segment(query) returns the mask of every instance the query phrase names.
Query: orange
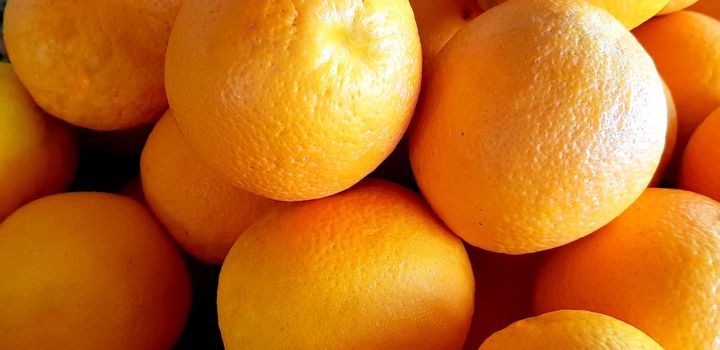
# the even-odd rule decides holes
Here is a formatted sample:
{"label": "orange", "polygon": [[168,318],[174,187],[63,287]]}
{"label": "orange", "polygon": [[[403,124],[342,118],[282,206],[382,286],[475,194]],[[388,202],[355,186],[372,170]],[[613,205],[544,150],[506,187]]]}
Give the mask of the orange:
{"label": "orange", "polygon": [[375,169],[392,151],[402,136],[413,113],[421,82],[422,54],[412,9],[406,0],[310,0],[301,2],[285,0],[222,0],[209,3],[203,0],[187,0],[181,10],[171,36],[167,57],[166,80],[169,100],[181,130],[191,145],[213,168],[230,182],[250,192],[273,199],[294,201],[325,197],[349,188]]}
{"label": "orange", "polygon": [[716,200],[720,201],[720,107],[706,119],[698,128],[690,140],[684,154],[681,165],[679,182],[680,188],[706,195]]}
{"label": "orange", "polygon": [[368,180],[343,193],[330,197],[277,209],[262,217],[240,236],[224,262],[220,276],[217,301],[220,327],[226,349],[460,349],[465,338],[473,311],[473,273],[462,241],[447,230],[418,196],[396,185],[378,180]]}
{"label": "orange", "polygon": [[419,186],[433,208],[451,229],[472,245],[496,252],[514,254],[530,253],[563,245],[590,233],[609,222],[631,204],[649,183],[658,165],[666,141],[667,109],[661,80],[650,58],[632,36],[607,13],[586,3],[569,0],[512,0],[481,15],[456,34],[436,58],[431,75],[425,83],[424,98],[410,133],[410,151],[412,166]]}
{"label": "orange", "polygon": [[75,125],[97,130],[127,129],[156,120],[167,107],[163,80],[164,60],[169,34],[181,1],[177,0],[132,0],[80,1],[30,0],[9,0],[5,9],[4,36],[9,56],[20,79],[40,106],[49,113]]}
{"label": "orange", "polygon": [[188,147],[175,122],[172,113],[168,112],[158,123],[153,130],[143,151],[141,162],[141,175],[144,194],[151,209],[183,249],[200,260],[211,263],[221,263],[239,235],[276,202],[252,194],[228,184],[207,167],[192,149]]}
{"label": "orange", "polygon": [[46,195],[62,191],[68,187],[73,179],[77,166],[78,159],[75,135],[68,126],[46,115],[35,103],[13,73],[11,65],[0,62],[0,136],[0,221],[17,208],[30,201]]}
{"label": "orange", "polygon": [[618,350],[634,349],[657,350],[664,349],[651,338],[639,330],[621,321],[602,314],[577,310],[563,310],[545,314],[519,321],[492,336],[481,346],[479,350],[546,350],[556,349],[575,350],[595,349]]}
{"label": "orange", "polygon": [[0,329],[0,348],[17,350],[54,348],[61,349],[170,349],[184,326],[190,304],[190,285],[188,273],[181,255],[143,205],[123,196],[100,193],[67,193],[43,198],[26,205],[5,220],[0,227]]}
{"label": "orange", "polygon": [[717,291],[720,280],[720,222],[720,203],[701,195],[680,190],[650,188],[625,212],[611,223],[591,236],[552,252],[546,265],[541,268],[536,285],[534,301],[536,313],[564,309],[582,309],[604,313],[633,325],[650,335],[667,350],[684,349],[715,349],[717,344],[720,315],[716,310],[720,297]]}
{"label": "orange", "polygon": [[[629,29],[635,28],[655,15],[668,4],[668,0],[588,0],[588,2],[609,12],[619,21]],[[488,10],[491,8],[507,1],[508,0],[476,0],[484,10]],[[677,0],[670,0],[671,2]]]}
{"label": "orange", "polygon": [[475,278],[475,307],[471,324],[463,349],[468,350],[476,350],[492,334],[519,320],[532,316],[532,290],[536,274],[541,262],[544,257],[544,253],[517,255],[508,255],[488,252],[475,247],[468,247],[468,254],[472,265]]}
{"label": "orange", "polygon": [[663,84],[667,103],[668,119],[668,124],[665,145],[659,165],[650,183],[650,187],[657,187],[661,182],[673,158],[677,135],[677,111],[670,91],[666,84]]}
{"label": "orange", "polygon": [[445,0],[441,1],[433,0],[409,0],[413,9],[422,46],[424,72],[428,71],[429,64],[456,32],[480,14],[482,10],[475,0]]}
{"label": "orange", "polygon": [[689,7],[699,0],[670,0],[666,6],[657,14],[664,15],[679,11]]}
{"label": "orange", "polygon": [[715,18],[716,19],[720,19],[720,3],[716,0],[700,0],[693,5],[688,8],[689,10],[702,13]]}
{"label": "orange", "polygon": [[634,34],[654,60],[660,73],[670,89],[677,109],[678,127],[676,157],[680,157],[688,141],[697,126],[714,110],[720,106],[720,22],[707,16],[689,11],[683,11],[655,18],[635,30]]}

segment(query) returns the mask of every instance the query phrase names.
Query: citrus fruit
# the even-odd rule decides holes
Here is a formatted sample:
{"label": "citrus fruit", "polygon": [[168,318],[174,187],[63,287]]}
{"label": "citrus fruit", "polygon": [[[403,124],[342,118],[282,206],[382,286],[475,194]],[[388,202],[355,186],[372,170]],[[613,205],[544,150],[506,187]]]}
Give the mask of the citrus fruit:
{"label": "citrus fruit", "polygon": [[478,17],[456,34],[436,58],[431,75],[425,83],[424,97],[410,133],[410,152],[412,165],[419,187],[433,208],[451,229],[471,244],[494,252],[520,254],[554,248],[593,232],[615,218],[640,195],[653,176],[664,148],[667,124],[667,108],[661,80],[650,58],[629,32],[607,13],[584,2],[559,0],[511,0]]}
{"label": "citrus fruit", "polygon": [[650,187],[657,187],[661,182],[673,158],[677,135],[677,111],[670,91],[666,84],[664,84],[664,89],[666,98],[667,106],[668,125],[667,128],[665,146],[661,158],[661,160],[655,173],[650,183]]}
{"label": "citrus fruit", "polygon": [[181,255],[143,205],[123,196],[100,193],[67,193],[42,198],[30,203],[16,211],[0,225],[0,335],[0,348],[17,350],[54,348],[61,349],[169,349],[177,339],[184,325],[190,304],[190,286],[188,274]]}
{"label": "citrus fruit", "polygon": [[544,252],[540,253],[520,255],[508,255],[489,252],[473,247],[468,247],[468,253],[473,269],[475,280],[475,307],[471,324],[463,349],[468,350],[476,350],[492,334],[519,320],[532,316],[532,290],[537,271],[544,257]]}
{"label": "citrus fruit", "polygon": [[139,178],[135,178],[124,185],[117,192],[117,194],[123,195],[133,199],[140,203],[145,205],[146,202],[142,187],[142,184]]}
{"label": "citrus fruit", "polygon": [[720,203],[701,195],[680,190],[650,188],[626,211],[611,223],[594,234],[551,253],[548,261],[540,270],[535,290],[534,307],[537,312],[565,309],[582,309],[604,313],[635,326],[655,339],[666,349],[712,349],[716,347],[720,326],[720,315],[717,311],[720,296],[717,292],[720,281],[720,266],[716,263],[720,258]]}
{"label": "citrus fruit", "polygon": [[192,147],[220,174],[230,182],[250,192],[273,199],[294,201],[324,197],[349,188],[375,169],[392,151],[402,136],[413,113],[421,82],[422,54],[412,9],[406,0],[271,1],[227,0],[214,1],[186,0],[181,10],[172,33],[167,55],[166,82],[169,100],[180,129]]}
{"label": "citrus fruit", "polygon": [[143,151],[141,161],[141,177],[145,197],[151,209],[183,249],[200,260],[211,263],[221,263],[237,237],[255,220],[277,202],[244,191],[227,183],[206,166],[193,150],[188,148],[170,111],[156,124]]}
{"label": "citrus fruit", "polygon": [[632,349],[659,350],[663,349],[659,344],[641,331],[621,321],[605,315],[592,312],[576,310],[561,310],[526,319],[517,322],[491,336],[480,348],[480,350],[504,350],[508,349],[521,350],[534,350],[555,349],[576,350],[595,349],[618,350]]}
{"label": "citrus fruit", "polygon": [[12,67],[6,63],[0,63],[0,136],[0,221],[20,206],[30,201],[46,195],[62,191],[69,186],[75,174],[78,159],[75,135],[68,126],[46,115],[35,103],[13,73]]}
{"label": "citrus fruit", "polygon": [[218,289],[219,324],[226,349],[460,349],[465,338],[473,311],[473,275],[466,251],[460,239],[447,230],[418,196],[402,187],[379,180],[368,180],[345,192],[323,199],[299,203],[272,211],[258,220],[238,238],[223,264]]}
{"label": "citrus fruit", "polygon": [[169,34],[181,1],[177,0],[154,1],[150,0],[125,1],[121,0],[60,2],[52,0],[8,0],[4,17],[4,37],[9,56],[20,79],[40,106],[49,113],[75,125],[97,130],[127,129],[153,121],[167,108],[163,79],[164,61]]}
{"label": "citrus fruit", "polygon": [[712,17],[716,19],[720,19],[720,3],[716,0],[701,0],[692,5],[687,9],[689,10],[702,13]]}
{"label": "citrus fruit", "polygon": [[[623,0],[588,0],[588,2],[609,12],[613,15],[629,29],[635,28],[655,15],[668,3],[668,0],[635,0],[631,1]],[[491,8],[507,1],[508,0],[476,0],[483,9],[487,10]]]}
{"label": "citrus fruit", "polygon": [[680,157],[695,128],[714,110],[720,106],[720,22],[708,16],[688,11],[681,11],[653,19],[634,30],[634,34],[654,60],[661,75],[670,89],[677,109],[678,127],[676,157]]}
{"label": "citrus fruit", "polygon": [[716,200],[720,201],[720,107],[706,119],[697,129],[690,140],[684,154],[681,165],[679,182],[680,188],[706,195]]}
{"label": "citrus fruit", "polygon": [[664,15],[679,11],[684,9],[692,5],[699,0],[670,0],[667,4],[658,14],[660,15]]}
{"label": "citrus fruit", "polygon": [[446,0],[442,1],[432,0],[409,0],[414,13],[421,42],[423,57],[423,71],[427,73],[429,65],[432,60],[459,29],[463,27],[482,12],[476,0]]}

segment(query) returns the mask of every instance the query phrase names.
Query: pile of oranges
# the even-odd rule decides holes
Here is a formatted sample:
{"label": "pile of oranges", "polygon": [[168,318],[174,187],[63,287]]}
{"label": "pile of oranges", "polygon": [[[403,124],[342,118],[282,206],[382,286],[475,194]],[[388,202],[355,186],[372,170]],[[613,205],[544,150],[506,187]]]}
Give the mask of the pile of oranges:
{"label": "pile of oranges", "polygon": [[[210,343],[177,344],[198,294],[209,289],[225,349],[719,349],[720,337],[720,3],[716,0],[118,0],[94,1],[8,0],[4,16],[4,39],[10,62],[0,65],[0,349],[207,349]],[[77,191],[78,178],[99,178],[77,167],[87,146],[77,135],[116,135],[102,146],[115,152],[138,152],[135,165],[119,167],[140,178],[114,193]],[[221,266],[218,280],[197,278],[187,266],[198,262]]]}

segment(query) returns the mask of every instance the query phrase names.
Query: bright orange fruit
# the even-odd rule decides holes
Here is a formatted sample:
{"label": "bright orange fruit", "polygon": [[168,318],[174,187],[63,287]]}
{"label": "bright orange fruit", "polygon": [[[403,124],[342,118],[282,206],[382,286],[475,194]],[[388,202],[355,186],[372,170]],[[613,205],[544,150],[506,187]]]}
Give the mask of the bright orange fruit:
{"label": "bright orange fruit", "polygon": [[413,113],[421,82],[422,54],[413,12],[407,0],[346,0],[328,1],[222,0],[209,3],[203,0],[186,0],[173,30],[168,50],[166,80],[169,100],[181,130],[191,145],[213,168],[230,182],[252,193],[279,200],[304,200],[325,197],[349,188],[375,169],[391,152],[400,140]]}
{"label": "bright orange fruit", "polygon": [[587,3],[569,0],[512,0],[481,15],[456,34],[436,58],[432,74],[425,83],[424,98],[410,134],[410,156],[418,185],[434,209],[450,228],[471,244],[495,252],[519,254],[549,249],[571,242],[605,225],[630,205],[646,188],[658,166],[665,142],[667,123],[667,104],[660,78],[651,59],[629,32],[607,13]]}
{"label": "bright orange fruit", "polygon": [[652,57],[661,75],[670,89],[677,109],[678,129],[676,152],[676,163],[695,129],[710,113],[720,106],[720,21],[701,14],[688,11],[682,11],[655,18],[632,31]]}
{"label": "bright orange fruit", "polygon": [[706,119],[697,129],[691,138],[685,151],[680,169],[679,184],[680,188],[706,195],[716,200],[720,201],[720,107]]}
{"label": "bright orange fruit", "polygon": [[689,10],[702,13],[712,17],[716,19],[720,19],[720,2],[716,0],[700,0],[693,5],[688,8]]}
{"label": "bright orange fruit", "polygon": [[220,276],[217,301],[220,327],[226,349],[460,349],[466,336],[473,310],[473,273],[462,241],[445,228],[419,196],[399,186],[379,180],[368,180],[343,193],[319,200],[303,202],[273,211],[262,217],[240,236],[224,262]]}
{"label": "bright orange fruit", "polygon": [[576,310],[562,310],[541,315],[516,322],[505,329],[496,333],[480,346],[479,350],[552,350],[556,349],[571,350],[601,349],[610,350],[624,350],[628,349],[643,350],[664,350],[661,346],[646,334],[630,325],[608,316],[592,312]]}
{"label": "bright orange fruit", "polygon": [[666,6],[657,14],[664,15],[679,11],[684,9],[692,5],[699,0],[670,0]]}
{"label": "bright orange fruit", "polygon": [[[650,183],[650,187],[656,187],[660,184],[670,165],[674,155],[677,136],[677,112],[672,95],[666,84],[664,84],[664,89],[666,98],[667,106],[668,125],[667,128],[665,145],[659,165]],[[672,171],[677,171],[677,167],[675,167]]]}
{"label": "bright orange fruit", "polygon": [[274,201],[246,192],[227,183],[204,164],[202,159],[187,145],[170,111],[157,123],[148,140],[141,157],[141,174],[143,189],[147,202],[158,219],[168,230],[181,247],[196,258],[209,263],[221,263],[239,235],[269,208],[278,204]]}
{"label": "bright orange fruit", "polygon": [[[614,16],[629,29],[635,28],[655,15],[668,4],[668,0],[588,0],[588,2],[609,12]],[[509,0],[476,0],[484,10],[488,10],[493,7],[505,2]]]}
{"label": "bright orange fruit", "polygon": [[717,311],[720,296],[717,292],[720,276],[720,208],[720,203],[702,195],[680,190],[650,188],[626,211],[611,223],[594,234],[550,253],[549,260],[540,270],[535,290],[534,305],[538,313],[564,309],[581,309],[604,313],[635,326],[652,337],[667,350],[702,349],[713,349],[717,347],[718,331],[720,327],[720,315]]}
{"label": "bright orange fruit", "polygon": [[4,63],[0,64],[0,221],[19,207],[34,199],[65,190],[72,181],[77,167],[78,159],[76,140],[74,133],[68,126],[46,115],[35,103],[14,74],[11,65]]}
{"label": "bright orange fruit", "polygon": [[145,207],[126,197],[101,193],[67,193],[41,198],[19,209],[0,225],[0,331],[0,348],[18,350],[55,349],[170,349],[182,331],[190,306],[190,281],[182,256]]}
{"label": "bright orange fruit", "polygon": [[8,0],[4,17],[4,38],[10,58],[20,79],[40,106],[49,113],[75,125],[97,130],[111,130],[126,129],[155,121],[167,107],[163,78],[165,54],[170,31],[181,3],[181,0],[132,0],[74,1],[36,0]]}

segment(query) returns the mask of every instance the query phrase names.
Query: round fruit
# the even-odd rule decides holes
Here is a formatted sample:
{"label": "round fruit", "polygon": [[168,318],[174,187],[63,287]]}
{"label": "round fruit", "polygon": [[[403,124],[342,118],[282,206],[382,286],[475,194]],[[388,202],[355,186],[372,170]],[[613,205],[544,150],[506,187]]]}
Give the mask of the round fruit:
{"label": "round fruit", "polygon": [[573,310],[563,310],[545,314],[519,321],[496,333],[483,343],[479,350],[531,350],[556,349],[575,350],[596,349],[619,350],[631,349],[662,350],[663,348],[647,335],[632,326],[611,317],[602,314],[585,311]]}
{"label": "round fruit", "polygon": [[687,9],[689,10],[702,13],[712,17],[716,19],[720,19],[720,3],[716,0],[701,0],[692,5]]}
{"label": "round fruit", "polygon": [[169,349],[177,339],[184,325],[190,304],[190,286],[188,274],[181,255],[143,205],[123,196],[100,193],[68,193],[43,198],[30,203],[15,212],[0,225],[0,331],[0,348],[13,350],[54,348],[61,349]]}
{"label": "round fruit", "polygon": [[680,188],[706,195],[716,200],[720,201],[720,107],[706,119],[698,128],[690,140],[683,156],[680,171]]}
{"label": "round fruit", "polygon": [[456,34],[436,58],[432,74],[425,83],[424,98],[410,134],[410,152],[413,169],[420,188],[432,206],[449,227],[471,244],[495,252],[519,254],[554,248],[584,236],[605,225],[631,204],[648,184],[657,168],[665,142],[667,122],[666,100],[660,78],[650,58],[633,37],[606,12],[583,2],[568,0],[512,0],[480,16]]}
{"label": "round fruit", "polygon": [[147,202],[158,219],[168,230],[182,248],[199,259],[211,263],[221,263],[239,235],[276,202],[247,192],[228,184],[206,166],[193,150],[187,146],[172,115],[169,111],[158,123],[153,130],[143,151],[141,161],[141,174],[143,189]]}
{"label": "round fruit", "polygon": [[[665,145],[661,158],[661,160],[655,173],[650,183],[650,187],[656,187],[660,184],[662,179],[669,167],[673,158],[677,135],[677,111],[670,91],[666,84],[664,84],[664,88],[667,104],[668,122]],[[676,171],[676,168],[672,170]]]}
{"label": "round fruit", "polygon": [[475,0],[445,0],[441,1],[433,0],[409,0],[414,12],[422,47],[423,57],[423,72],[427,72],[430,63],[445,45],[455,34],[459,30],[480,14],[482,11]]}
{"label": "round fruit", "polygon": [[690,137],[699,124],[720,105],[720,22],[708,16],[688,11],[682,11],[652,19],[635,30],[634,34],[654,60],[661,75],[672,92],[678,115],[678,131],[676,151],[677,156],[680,157]]}
{"label": "round fruit", "polygon": [[49,113],[75,125],[97,130],[127,129],[154,121],[167,107],[163,78],[165,52],[170,31],[181,2],[180,0],[139,0],[73,1],[69,2],[50,0],[9,0],[5,9],[4,38],[10,58],[20,79],[40,106]]}
{"label": "round fruit", "polygon": [[217,301],[220,327],[227,350],[247,349],[460,349],[465,338],[473,311],[473,273],[462,241],[447,230],[417,195],[396,185],[378,180],[368,180],[345,192],[325,199],[299,203],[270,213],[262,217],[240,236],[224,262],[220,276]]}
{"label": "round fruit", "polygon": [[11,65],[0,62],[0,136],[0,207],[0,221],[19,207],[30,201],[46,195],[62,191],[69,186],[74,177],[78,162],[77,147],[74,134],[68,126],[48,116],[40,110],[14,74]]}
{"label": "round fruit", "polygon": [[638,327],[656,340],[666,349],[712,349],[716,347],[720,322],[717,306],[720,301],[720,296],[717,292],[720,281],[720,226],[720,203],[701,195],[686,191],[650,188],[623,214],[593,235],[552,252],[547,263],[541,268],[536,285],[534,302],[536,313],[564,309],[582,309],[604,313]]}
{"label": "round fruit", "polygon": [[[589,3],[604,9],[613,15],[629,29],[634,28],[656,15],[668,2],[668,0],[634,0],[630,1],[624,0],[588,0]],[[488,10],[493,7],[505,2],[509,0],[476,0],[484,10]]]}
{"label": "round fruit", "polygon": [[684,9],[692,5],[699,0],[670,0],[666,6],[657,14],[664,15],[679,11]]}
{"label": "round fruit", "polygon": [[186,0],[172,33],[168,51],[166,77],[169,100],[181,130],[189,142],[210,165],[230,182],[246,190],[265,197],[281,200],[304,200],[324,197],[349,188],[375,169],[391,152],[402,136],[413,113],[420,87],[422,63],[420,43],[411,7],[406,0],[344,0],[336,1],[312,0],[301,2],[265,0],[221,0],[210,3],[203,0]]}

